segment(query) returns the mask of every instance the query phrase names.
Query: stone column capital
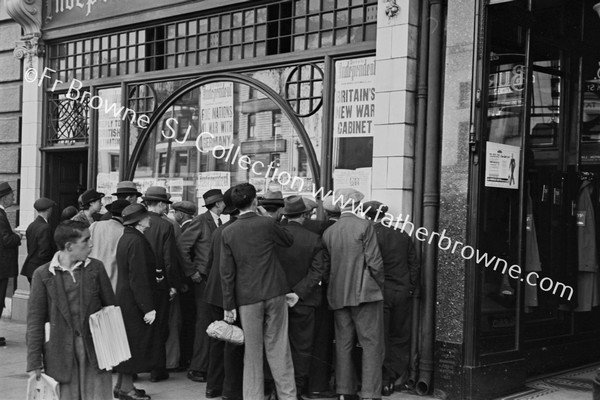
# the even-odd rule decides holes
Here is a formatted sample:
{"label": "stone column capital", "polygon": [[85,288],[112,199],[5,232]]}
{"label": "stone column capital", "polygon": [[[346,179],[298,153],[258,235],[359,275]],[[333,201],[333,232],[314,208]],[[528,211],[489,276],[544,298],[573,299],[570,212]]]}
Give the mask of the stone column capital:
{"label": "stone column capital", "polygon": [[29,68],[33,67],[32,57],[39,57],[43,56],[45,52],[45,48],[43,42],[40,41],[38,37],[33,37],[29,39],[23,39],[15,42],[15,48],[13,52],[14,57],[20,60],[25,59]]}

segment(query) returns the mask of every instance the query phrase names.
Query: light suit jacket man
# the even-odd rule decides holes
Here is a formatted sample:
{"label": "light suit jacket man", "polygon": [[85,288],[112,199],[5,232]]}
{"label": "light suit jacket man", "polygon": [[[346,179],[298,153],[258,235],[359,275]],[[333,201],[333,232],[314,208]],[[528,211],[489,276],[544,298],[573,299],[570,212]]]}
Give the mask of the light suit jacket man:
{"label": "light suit jacket man", "polygon": [[364,303],[383,300],[382,290],[384,281],[383,263],[378,246],[376,234],[371,222],[360,218],[351,212],[344,212],[337,223],[328,228],[323,235],[323,242],[327,248],[324,254],[325,267],[330,269],[329,276],[329,283],[327,295],[330,307],[334,310],[349,306],[355,306]]}

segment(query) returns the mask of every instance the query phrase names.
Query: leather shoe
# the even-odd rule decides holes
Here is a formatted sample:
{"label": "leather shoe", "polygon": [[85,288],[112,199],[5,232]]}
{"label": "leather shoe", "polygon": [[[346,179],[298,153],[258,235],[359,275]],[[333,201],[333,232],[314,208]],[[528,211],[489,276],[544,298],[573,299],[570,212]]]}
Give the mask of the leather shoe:
{"label": "leather shoe", "polygon": [[207,389],[205,393],[205,397],[208,398],[213,398],[218,397],[222,395],[222,390],[220,389]]}
{"label": "leather shoe", "polygon": [[321,392],[311,392],[306,395],[307,398],[312,399],[334,398],[338,397],[337,396],[335,392],[329,391],[325,391]]}
{"label": "leather shoe", "polygon": [[382,396],[390,396],[394,391],[394,387],[395,389],[394,383],[390,383],[387,385],[383,386],[382,391]]}
{"label": "leather shoe", "polygon": [[164,374],[155,375],[151,374],[150,381],[153,382],[158,382],[166,380],[170,379],[169,378],[169,374],[165,372]]}
{"label": "leather shoe", "polygon": [[122,400],[150,400],[151,398],[150,396],[146,395],[139,395],[134,388],[132,390],[126,393],[122,391],[120,391],[119,395],[119,399]]}
{"label": "leather shoe", "polygon": [[[120,388],[115,387],[113,390],[113,395],[115,399],[118,399],[120,394],[122,393],[127,394],[120,390]],[[139,389],[135,387],[133,389],[139,396],[143,396],[146,395],[146,391],[142,389]]]}
{"label": "leather shoe", "polygon": [[187,378],[193,381],[198,382],[206,382],[206,374],[199,371],[192,370],[188,370],[187,374]]}

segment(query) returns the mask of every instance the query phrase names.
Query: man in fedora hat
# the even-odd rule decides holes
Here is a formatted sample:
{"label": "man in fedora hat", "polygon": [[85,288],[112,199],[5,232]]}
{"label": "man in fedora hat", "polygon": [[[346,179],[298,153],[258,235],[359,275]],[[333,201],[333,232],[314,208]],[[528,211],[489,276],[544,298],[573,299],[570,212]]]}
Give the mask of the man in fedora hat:
{"label": "man in fedora hat", "polygon": [[113,289],[115,292],[118,278],[117,255],[117,247],[120,239],[124,231],[122,215],[122,210],[131,204],[126,200],[117,200],[111,203],[111,212],[112,218],[109,220],[103,220],[95,222],[90,226],[91,241],[93,245],[90,257],[95,258],[102,261],[109,277]]}
{"label": "man in fedora hat", "polygon": [[205,382],[208,368],[208,355],[209,339],[206,333],[206,329],[211,322],[208,317],[208,306],[204,298],[204,293],[209,270],[208,260],[213,232],[222,224],[220,216],[225,207],[222,193],[220,189],[211,189],[202,195],[207,211],[193,219],[178,241],[178,246],[183,264],[182,268],[185,276],[191,279],[194,283],[194,291],[196,310],[196,325],[193,355],[190,364],[187,377],[191,380],[199,382]]}
{"label": "man in fedora hat", "polygon": [[[18,247],[21,243],[22,235],[12,230],[5,209],[13,205],[14,197],[13,190],[7,182],[0,182],[0,260],[3,260],[0,263],[0,316],[5,306],[5,299],[10,278],[16,278],[18,272]],[[0,337],[0,346],[4,346],[6,342],[4,337]],[[16,287],[16,280],[14,286]]]}
{"label": "man in fedora hat", "polygon": [[95,221],[93,215],[97,213],[101,210],[102,206],[101,199],[105,196],[104,193],[97,192],[95,189],[87,189],[81,196],[81,211],[70,220],[79,221],[85,223],[88,228]]}
{"label": "man in fedora hat", "polygon": [[323,240],[325,246],[324,261],[326,269],[329,273],[328,299],[330,307],[334,312],[336,351],[336,392],[346,398],[356,397],[356,382],[354,378],[352,351],[356,336],[363,350],[362,365],[362,380],[361,399],[381,399],[382,385],[382,369],[384,349],[383,318],[383,286],[384,280],[383,263],[372,223],[354,214],[353,210],[364,198],[363,194],[353,189],[336,189],[336,196],[342,199],[342,209],[339,221],[324,231]]}
{"label": "man in fedora hat", "polygon": [[385,275],[384,288],[384,314],[385,356],[383,366],[383,385],[382,396],[388,396],[393,393],[396,380],[401,387],[408,378],[410,351],[412,297],[419,284],[420,276],[420,267],[415,247],[411,238],[406,232],[381,223],[381,219],[388,210],[387,206],[378,201],[370,201],[363,204],[367,217],[373,221],[379,247],[382,257]]}
{"label": "man in fedora hat", "polygon": [[294,238],[293,244],[289,247],[277,247],[277,255],[286,275],[287,281],[294,294],[299,298],[297,304],[290,308],[288,312],[289,323],[288,330],[294,368],[296,386],[298,393],[302,393],[308,376],[314,337],[315,319],[315,310],[321,304],[322,296],[320,283],[323,279],[324,272],[322,244],[318,234],[312,232],[303,226],[306,213],[311,211],[310,205],[306,205],[301,196],[294,195],[286,198],[284,207],[281,212],[288,220],[286,229]]}
{"label": "man in fedora hat", "polygon": [[52,230],[49,222],[53,209],[57,204],[50,199],[43,197],[34,202],[34,208],[39,216],[28,226],[26,231],[27,257],[24,263],[20,274],[26,276],[30,284],[34,271],[40,266],[50,261],[54,255],[55,249]]}
{"label": "man in fedora hat", "polygon": [[[138,191],[137,187],[135,183],[131,181],[122,181],[117,184],[117,188],[115,193],[112,193],[112,196],[116,196],[117,200],[126,200],[129,204],[133,204],[137,203],[137,199],[142,196],[142,193]],[[101,220],[110,220],[112,217],[112,205],[107,205],[106,208],[110,210],[101,217]]]}
{"label": "man in fedora hat", "polygon": [[174,226],[162,217],[167,209],[168,205],[172,203],[169,195],[164,187],[156,186],[150,186],[142,198],[147,207],[150,220],[150,226],[144,233],[155,253],[157,278],[157,293],[155,297],[157,331],[161,344],[158,357],[159,363],[152,369],[150,378],[153,383],[168,379],[169,375],[166,370],[166,344],[169,333],[169,318],[170,300],[174,298],[181,284],[177,260]]}
{"label": "man in fedora hat", "polygon": [[264,208],[269,216],[276,219],[278,222],[281,218],[280,211],[284,206],[284,201],[283,196],[281,191],[267,191],[264,195],[259,201],[259,205]]}

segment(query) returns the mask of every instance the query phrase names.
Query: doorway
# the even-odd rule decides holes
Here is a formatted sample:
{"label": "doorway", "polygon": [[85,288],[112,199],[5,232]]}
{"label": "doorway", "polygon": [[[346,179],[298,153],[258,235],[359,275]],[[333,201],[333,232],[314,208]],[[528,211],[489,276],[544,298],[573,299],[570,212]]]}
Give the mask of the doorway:
{"label": "doorway", "polygon": [[44,196],[54,200],[57,204],[57,210],[53,214],[51,218],[51,226],[57,226],[60,220],[60,215],[65,208],[69,206],[74,206],[78,209],[78,197],[87,189],[88,161],[88,149],[76,149],[78,150],[58,151],[46,152],[46,161],[47,170],[45,174],[45,185]]}

